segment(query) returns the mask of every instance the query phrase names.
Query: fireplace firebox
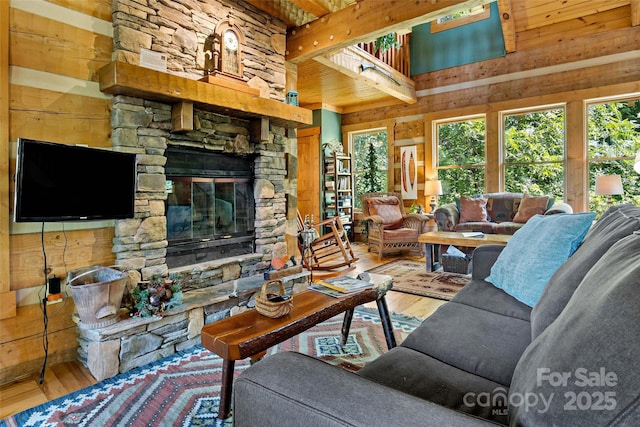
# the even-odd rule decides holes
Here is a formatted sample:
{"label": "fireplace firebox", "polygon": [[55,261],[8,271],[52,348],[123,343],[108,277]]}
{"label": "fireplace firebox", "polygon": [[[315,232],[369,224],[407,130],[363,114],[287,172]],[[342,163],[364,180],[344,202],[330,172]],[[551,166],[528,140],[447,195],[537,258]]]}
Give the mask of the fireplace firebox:
{"label": "fireplace firebox", "polygon": [[166,204],[167,238],[169,245],[167,249],[167,264],[169,268],[179,267],[237,255],[253,253],[255,234],[255,210],[253,192],[254,158],[190,149],[169,147],[166,151],[167,162],[165,168],[167,195]]}

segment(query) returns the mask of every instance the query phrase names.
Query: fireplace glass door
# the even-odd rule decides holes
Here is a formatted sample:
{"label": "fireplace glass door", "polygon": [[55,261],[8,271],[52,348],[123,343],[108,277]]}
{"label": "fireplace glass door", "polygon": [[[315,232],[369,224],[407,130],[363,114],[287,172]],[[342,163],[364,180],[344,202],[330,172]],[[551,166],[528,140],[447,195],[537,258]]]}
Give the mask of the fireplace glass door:
{"label": "fireplace glass door", "polygon": [[169,241],[174,243],[226,239],[236,236],[244,236],[253,231],[253,216],[251,183],[249,178],[211,178],[189,177],[171,177],[167,182],[167,237]]}

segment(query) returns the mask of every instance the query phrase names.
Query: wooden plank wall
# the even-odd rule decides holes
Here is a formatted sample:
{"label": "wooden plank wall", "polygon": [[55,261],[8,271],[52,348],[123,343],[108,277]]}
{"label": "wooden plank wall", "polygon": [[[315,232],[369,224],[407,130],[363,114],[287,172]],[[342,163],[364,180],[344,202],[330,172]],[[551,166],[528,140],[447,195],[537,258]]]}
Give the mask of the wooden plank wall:
{"label": "wooden plank wall", "polygon": [[[13,2],[3,2],[2,16],[9,21],[0,21],[1,30],[9,35],[7,45],[8,58],[0,61],[3,82],[8,81],[6,105],[1,95],[2,107],[7,109],[8,121],[2,120],[1,146],[7,169],[0,166],[4,176],[13,176],[15,172],[15,144],[19,137],[38,139],[67,144],[84,144],[97,147],[110,147],[110,98],[99,91],[97,80],[97,69],[110,62],[113,45],[111,15],[111,0],[18,0]],[[2,269],[9,281],[8,290],[0,285],[0,295],[7,291],[16,293],[18,307],[15,316],[0,321],[0,384],[41,370],[44,353],[42,346],[43,314],[37,302],[41,297],[44,280],[43,240],[48,264],[56,275],[64,277],[67,271],[95,264],[112,265],[115,258],[111,251],[114,230],[111,222],[64,225],[47,224],[42,235],[42,224],[10,224],[11,206],[5,206],[5,200],[13,200],[14,183],[0,181],[2,188],[2,215],[10,215],[6,219],[0,216],[0,235],[8,234],[8,245],[2,244],[1,257],[7,261],[8,269]],[[49,306],[49,365],[75,359],[77,347],[75,325],[70,318],[75,306],[70,296],[66,303]]]}
{"label": "wooden plank wall", "polygon": [[[485,114],[487,133],[487,155],[486,182],[488,191],[502,191],[502,167],[499,154],[500,116],[501,111],[555,104],[565,105],[567,113],[566,142],[567,167],[565,199],[577,211],[585,211],[588,205],[588,191],[586,141],[584,120],[586,103],[597,98],[620,96],[640,97],[640,31],[631,25],[631,10],[628,4],[605,10],[585,20],[578,18],[550,25],[551,35],[533,35],[540,28],[534,28],[518,33],[517,51],[502,58],[447,69],[415,77],[418,103],[411,105],[397,103],[342,115],[343,126],[353,130],[365,129],[383,117],[399,122],[420,115],[424,129],[424,152],[425,177],[436,176],[431,156],[433,144],[432,132],[434,120]],[[396,169],[395,180],[399,180],[399,173]]]}

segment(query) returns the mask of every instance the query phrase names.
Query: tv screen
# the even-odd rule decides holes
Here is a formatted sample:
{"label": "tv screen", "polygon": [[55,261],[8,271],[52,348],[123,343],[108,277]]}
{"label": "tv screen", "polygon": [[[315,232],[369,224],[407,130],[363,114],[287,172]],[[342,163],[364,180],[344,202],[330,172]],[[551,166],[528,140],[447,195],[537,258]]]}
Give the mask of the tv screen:
{"label": "tv screen", "polygon": [[134,154],[20,138],[18,142],[14,215],[15,222],[36,222],[71,221],[132,218],[134,214],[136,174],[136,158]]}

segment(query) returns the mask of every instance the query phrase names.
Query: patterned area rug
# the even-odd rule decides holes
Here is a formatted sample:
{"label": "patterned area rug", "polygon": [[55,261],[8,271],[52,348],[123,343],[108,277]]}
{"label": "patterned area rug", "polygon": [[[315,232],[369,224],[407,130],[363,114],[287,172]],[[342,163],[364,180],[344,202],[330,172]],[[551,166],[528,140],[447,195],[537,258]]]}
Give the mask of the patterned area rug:
{"label": "patterned area rug", "polygon": [[[232,418],[222,421],[215,420],[218,412],[222,359],[200,346],[192,348],[96,384],[0,421],[0,426],[114,426],[118,425],[147,426],[233,426]],[[294,350],[311,355],[349,370],[355,371],[387,350],[385,339],[377,312],[359,307],[354,315],[347,345],[342,347],[338,344],[343,315],[339,315],[269,350],[267,355],[282,351]],[[392,314],[392,321],[397,342],[402,342],[408,334],[420,324],[421,320]],[[235,376],[250,365],[247,360],[236,362]]]}
{"label": "patterned area rug", "polygon": [[396,260],[386,264],[373,268],[368,272],[389,275],[393,277],[393,290],[428,297],[445,300],[449,300],[470,281],[470,275],[464,275],[455,273],[441,272],[426,272],[425,262],[410,260]]}

